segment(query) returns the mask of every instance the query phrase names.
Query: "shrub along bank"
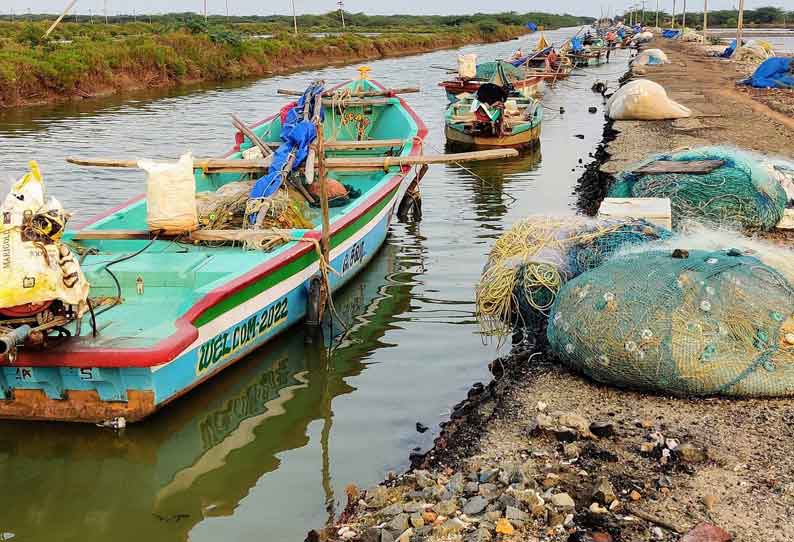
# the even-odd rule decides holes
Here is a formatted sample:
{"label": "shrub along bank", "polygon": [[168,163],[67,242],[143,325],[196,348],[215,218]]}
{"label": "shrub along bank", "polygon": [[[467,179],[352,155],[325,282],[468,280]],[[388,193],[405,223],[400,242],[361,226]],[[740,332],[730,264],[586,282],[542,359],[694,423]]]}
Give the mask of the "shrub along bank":
{"label": "shrub along bank", "polygon": [[0,107],[110,94],[122,90],[168,86],[184,83],[249,78],[337,63],[353,62],[462,46],[469,43],[502,41],[521,35],[526,31],[522,26],[484,22],[463,24],[452,30],[444,26],[433,32],[385,32],[373,37],[350,33],[328,36],[294,35],[283,30],[271,35],[259,36],[240,30],[239,25],[218,25],[194,19],[177,25],[136,23],[111,25],[70,23],[62,26],[46,41],[41,39],[48,22],[0,23]]}

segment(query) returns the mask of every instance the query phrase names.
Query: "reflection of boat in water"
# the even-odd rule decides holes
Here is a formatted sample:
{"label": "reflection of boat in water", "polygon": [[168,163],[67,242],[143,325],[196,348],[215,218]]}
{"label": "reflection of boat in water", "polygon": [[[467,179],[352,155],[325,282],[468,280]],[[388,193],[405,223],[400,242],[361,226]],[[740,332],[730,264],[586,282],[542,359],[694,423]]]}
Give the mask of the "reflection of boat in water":
{"label": "reflection of boat in water", "polygon": [[[0,475],[4,483],[0,506],[5,512],[0,530],[15,533],[20,540],[49,539],[56,525],[59,540],[81,539],[86,542],[105,540],[183,540],[203,518],[231,515],[264,476],[281,465],[287,451],[307,447],[314,435],[309,425],[318,421],[324,426],[320,437],[324,457],[312,459],[330,501],[330,463],[327,458],[332,399],[355,390],[344,380],[363,372],[365,360],[397,316],[409,310],[412,285],[384,281],[397,271],[397,247],[387,243],[357,280],[339,293],[335,306],[343,318],[354,323],[330,359],[324,347],[306,349],[303,333],[297,332],[278,339],[217,377],[213,385],[183,398],[144,425],[129,427],[123,435],[99,432],[94,427],[35,425],[4,421],[0,435]],[[313,497],[319,493],[320,486],[302,488]],[[284,495],[273,495],[276,509]]]}

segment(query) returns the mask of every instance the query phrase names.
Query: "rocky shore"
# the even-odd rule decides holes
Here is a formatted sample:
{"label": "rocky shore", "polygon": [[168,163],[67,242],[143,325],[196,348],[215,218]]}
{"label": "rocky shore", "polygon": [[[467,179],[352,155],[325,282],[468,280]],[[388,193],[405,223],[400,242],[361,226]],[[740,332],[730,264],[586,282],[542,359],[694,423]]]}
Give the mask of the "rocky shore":
{"label": "rocky shore", "polygon": [[[335,525],[309,533],[307,540],[386,542],[452,541],[607,542],[661,541],[700,542],[782,542],[794,540],[794,437],[794,400],[682,399],[606,387],[567,370],[546,350],[544,330],[540,330],[511,355],[489,364],[493,379],[487,385],[475,384],[455,409],[428,453],[411,455],[412,469],[402,475],[390,474],[381,485],[364,490],[349,485],[347,507]],[[614,173],[652,153],[699,145],[728,144],[790,157],[794,148],[794,124],[771,105],[734,85],[744,68],[706,57],[699,45],[660,40],[651,46],[664,48],[674,64],[644,74],[668,88],[672,98],[695,110],[692,119],[656,122],[607,121],[603,140],[577,189],[580,210],[593,215]]]}

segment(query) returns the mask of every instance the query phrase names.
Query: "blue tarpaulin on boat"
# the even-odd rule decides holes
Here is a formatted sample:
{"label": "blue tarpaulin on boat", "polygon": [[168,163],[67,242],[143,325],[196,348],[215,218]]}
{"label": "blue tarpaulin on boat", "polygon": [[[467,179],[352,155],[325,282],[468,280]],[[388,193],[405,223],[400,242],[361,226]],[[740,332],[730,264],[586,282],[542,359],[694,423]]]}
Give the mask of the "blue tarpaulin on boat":
{"label": "blue tarpaulin on boat", "polygon": [[583,39],[581,38],[575,37],[571,39],[571,47],[573,52],[581,52],[583,49]]}
{"label": "blue tarpaulin on boat", "polygon": [[766,60],[759,66],[751,77],[744,81],[745,84],[758,88],[794,88],[794,59],[783,57],[773,57]]}
{"label": "blue tarpaulin on boat", "polygon": [[626,33],[624,29],[623,28],[619,28],[617,32],[618,37],[622,40],[625,38]]}
{"label": "blue tarpaulin on boat", "polygon": [[[324,91],[324,85],[315,83],[308,87],[295,106],[288,112],[282,127],[281,138],[284,143],[275,151],[272,162],[267,174],[257,180],[250,193],[250,198],[262,198],[271,196],[278,190],[289,171],[285,171],[291,155],[295,155],[290,171],[297,169],[302,165],[308,154],[309,146],[316,136],[316,127],[309,121],[304,119],[305,108],[309,107],[308,118],[312,118],[316,96]],[[254,221],[256,217],[252,216],[250,220]]]}
{"label": "blue tarpaulin on boat", "polygon": [[662,35],[664,38],[673,39],[678,37],[680,33],[680,31],[676,30],[666,30],[664,31],[663,31]]}
{"label": "blue tarpaulin on boat", "polygon": [[526,24],[526,27],[533,32],[537,31],[538,30],[538,26],[536,23],[530,22]]}
{"label": "blue tarpaulin on boat", "polygon": [[734,54],[737,44],[737,42],[735,38],[731,43],[723,52],[720,56],[723,58],[730,58]]}

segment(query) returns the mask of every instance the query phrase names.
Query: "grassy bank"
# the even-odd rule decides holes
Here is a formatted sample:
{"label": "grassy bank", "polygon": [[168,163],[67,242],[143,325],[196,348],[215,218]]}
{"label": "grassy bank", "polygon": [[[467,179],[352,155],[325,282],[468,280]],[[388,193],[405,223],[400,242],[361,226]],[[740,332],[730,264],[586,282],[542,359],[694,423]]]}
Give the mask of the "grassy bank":
{"label": "grassy bank", "polygon": [[[505,24],[497,19],[482,19],[472,16],[441,24],[431,18],[418,18],[388,27],[368,26],[365,30],[379,34],[367,36],[351,32],[323,36],[311,35],[326,28],[328,22],[322,20],[302,27],[302,33],[297,36],[286,30],[284,21],[243,21],[223,24],[196,18],[163,18],[159,21],[108,24],[64,23],[45,41],[41,37],[49,25],[47,21],[0,22],[0,107],[6,107],[109,94],[123,90],[169,86],[200,81],[217,81],[257,77],[334,63],[353,62],[461,46],[469,43],[502,41],[521,35],[526,28],[515,24]],[[367,21],[357,21],[358,27]]]}

